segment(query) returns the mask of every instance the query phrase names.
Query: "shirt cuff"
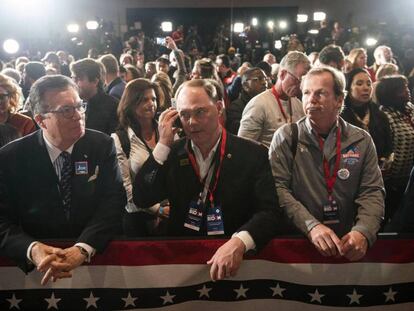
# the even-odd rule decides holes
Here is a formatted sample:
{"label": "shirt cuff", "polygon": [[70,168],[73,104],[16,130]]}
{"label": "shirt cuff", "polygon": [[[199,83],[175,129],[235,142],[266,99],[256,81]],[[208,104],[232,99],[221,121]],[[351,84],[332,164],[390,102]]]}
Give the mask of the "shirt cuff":
{"label": "shirt cuff", "polygon": [[88,258],[86,258],[85,262],[90,262],[91,258],[95,255],[96,250],[92,247],[89,245],[85,243],[80,242],[78,243],[77,243],[73,246],[79,246],[83,248],[87,251],[88,255]]}
{"label": "shirt cuff", "polygon": [[233,237],[237,237],[238,238],[244,243],[245,247],[245,252],[252,250],[256,248],[256,245],[252,237],[248,231],[242,231],[235,233],[231,236]]}
{"label": "shirt cuff", "polygon": [[33,247],[37,242],[38,244],[38,241],[35,241],[31,243],[28,248],[27,251],[26,255],[28,260],[32,263],[34,264],[34,263],[31,256],[31,251]]}
{"label": "shirt cuff", "polygon": [[158,162],[162,166],[167,159],[171,149],[167,146],[161,143],[157,143],[152,153],[153,156],[156,162]]}

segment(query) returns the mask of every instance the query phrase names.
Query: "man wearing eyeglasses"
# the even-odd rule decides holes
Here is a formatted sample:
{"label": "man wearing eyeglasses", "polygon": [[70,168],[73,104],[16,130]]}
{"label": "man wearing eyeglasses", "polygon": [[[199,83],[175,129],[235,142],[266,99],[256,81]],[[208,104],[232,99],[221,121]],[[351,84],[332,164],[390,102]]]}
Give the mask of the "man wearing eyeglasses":
{"label": "man wearing eyeglasses", "polygon": [[263,70],[257,67],[248,69],[244,72],[241,78],[242,89],[240,94],[238,98],[234,101],[231,104],[226,111],[227,118],[226,123],[226,129],[233,134],[237,135],[240,126],[240,122],[242,115],[244,109],[249,101],[255,96],[265,91],[268,85],[267,81],[266,76]]}
{"label": "man wearing eyeglasses", "polygon": [[[30,101],[32,113],[41,130],[8,145],[0,150],[0,254],[9,257],[26,273],[35,267],[44,274],[42,285],[50,279],[66,278],[71,276],[72,270],[91,258],[95,252],[102,252],[111,238],[119,231],[122,212],[126,202],[125,194],[117,162],[116,153],[112,139],[102,133],[92,130],[85,130],[85,104],[80,100],[77,87],[71,79],[60,75],[43,77],[34,83],[30,92]],[[65,248],[53,247],[40,241],[46,239],[69,239],[77,241],[72,246]]]}
{"label": "man wearing eyeglasses", "polygon": [[[135,182],[133,194],[136,205],[144,209],[167,198],[171,204],[168,232],[172,236],[214,236],[218,237],[233,236],[224,245],[219,248],[207,263],[211,265],[210,274],[213,280],[221,279],[235,275],[240,265],[245,252],[261,248],[272,238],[281,218],[267,154],[266,148],[254,142],[232,135],[220,126],[219,119],[224,104],[219,99],[215,86],[207,80],[196,79],[183,83],[176,93],[177,110],[170,108],[160,115],[159,124],[160,138],[153,152],[138,173]],[[174,142],[174,121],[179,117],[187,138]]]}
{"label": "man wearing eyeglasses", "polygon": [[297,97],[301,95],[300,86],[302,76],[306,74],[311,65],[306,55],[300,52],[292,51],[287,54],[281,61],[277,80],[275,85],[270,89],[252,98],[245,108],[242,115],[238,136],[248,138],[259,142],[269,148],[274,133],[278,128],[287,123],[295,122],[304,116],[304,114],[301,101]]}

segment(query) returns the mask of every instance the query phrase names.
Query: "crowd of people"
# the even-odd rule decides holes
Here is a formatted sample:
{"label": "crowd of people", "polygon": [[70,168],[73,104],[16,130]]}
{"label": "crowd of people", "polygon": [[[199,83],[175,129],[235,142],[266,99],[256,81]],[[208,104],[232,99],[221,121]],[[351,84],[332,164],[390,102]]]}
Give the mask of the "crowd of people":
{"label": "crowd of people", "polygon": [[[74,60],[64,51],[48,52],[40,63],[21,56],[0,73],[0,144],[0,199],[0,254],[12,258],[26,273],[35,267],[45,274],[41,283],[69,277],[74,269],[104,250],[109,240],[116,236],[138,237],[149,236],[229,236],[229,240],[219,248],[208,262],[212,280],[218,280],[235,275],[246,252],[258,251],[274,236],[286,234],[303,234],[323,256],[344,257],[352,262],[363,258],[367,250],[375,241],[379,231],[413,232],[413,194],[414,136],[414,107],[411,103],[409,79],[404,75],[390,47],[381,44],[374,51],[375,63],[368,67],[366,49],[353,47],[346,56],[340,45],[328,44],[319,52],[308,55],[298,50],[289,51],[279,62],[269,51],[257,65],[242,61],[231,47],[227,54],[200,56],[186,54],[179,48],[183,41],[180,28],[164,41],[167,54],[148,60],[138,38],[130,40],[119,59],[110,53],[98,55],[92,50],[88,58]],[[67,248],[49,246],[42,239],[74,239],[74,244]]]}

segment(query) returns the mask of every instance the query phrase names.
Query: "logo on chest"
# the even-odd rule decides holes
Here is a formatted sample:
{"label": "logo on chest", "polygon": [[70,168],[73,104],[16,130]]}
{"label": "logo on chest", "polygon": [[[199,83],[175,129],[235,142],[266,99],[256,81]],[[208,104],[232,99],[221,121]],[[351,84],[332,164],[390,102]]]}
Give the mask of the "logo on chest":
{"label": "logo on chest", "polygon": [[360,158],[360,154],[359,149],[355,146],[351,146],[346,149],[346,151],[342,155],[343,162],[347,165],[353,165],[359,162]]}

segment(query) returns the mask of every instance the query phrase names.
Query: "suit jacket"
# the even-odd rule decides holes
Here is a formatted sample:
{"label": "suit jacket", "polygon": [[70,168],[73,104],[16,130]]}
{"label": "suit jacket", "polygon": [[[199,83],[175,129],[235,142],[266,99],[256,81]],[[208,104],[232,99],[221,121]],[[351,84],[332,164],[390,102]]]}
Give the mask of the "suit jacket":
{"label": "suit jacket", "polygon": [[85,135],[76,142],[73,149],[71,158],[74,165],[78,162],[86,162],[88,168],[86,174],[76,174],[75,168],[72,180],[72,197],[69,220],[65,216],[58,184],[58,179],[46,147],[41,129],[35,133],[13,142],[0,149],[0,253],[12,259],[26,272],[29,267],[26,261],[26,252],[29,245],[34,241],[42,239],[74,239],[78,242],[87,243],[101,253],[111,238],[120,231],[121,218],[126,202],[126,197],[112,139],[104,134],[91,130],[86,130]]}
{"label": "suit jacket", "polygon": [[[258,248],[263,246],[272,238],[281,218],[281,213],[271,171],[266,148],[254,142],[233,135],[228,133],[224,159],[216,190],[214,194],[215,203],[221,205],[224,223],[225,234],[229,235],[244,230],[248,231],[254,240]],[[189,203],[198,197],[202,187],[192,167],[185,149],[186,139],[181,139],[174,144],[166,162],[162,165],[158,164],[152,154],[148,159],[136,176],[133,194],[134,201],[138,207],[146,208],[168,197],[171,205],[168,233],[173,236],[186,236],[205,235],[205,232],[198,232],[184,227],[184,222],[188,213]],[[216,170],[219,158],[216,153]]]}
{"label": "suit jacket", "polygon": [[106,94],[100,89],[97,94],[89,100],[87,104],[86,117],[86,128],[97,130],[110,135],[115,132],[118,125],[117,109],[118,105],[118,100],[110,95]]}

